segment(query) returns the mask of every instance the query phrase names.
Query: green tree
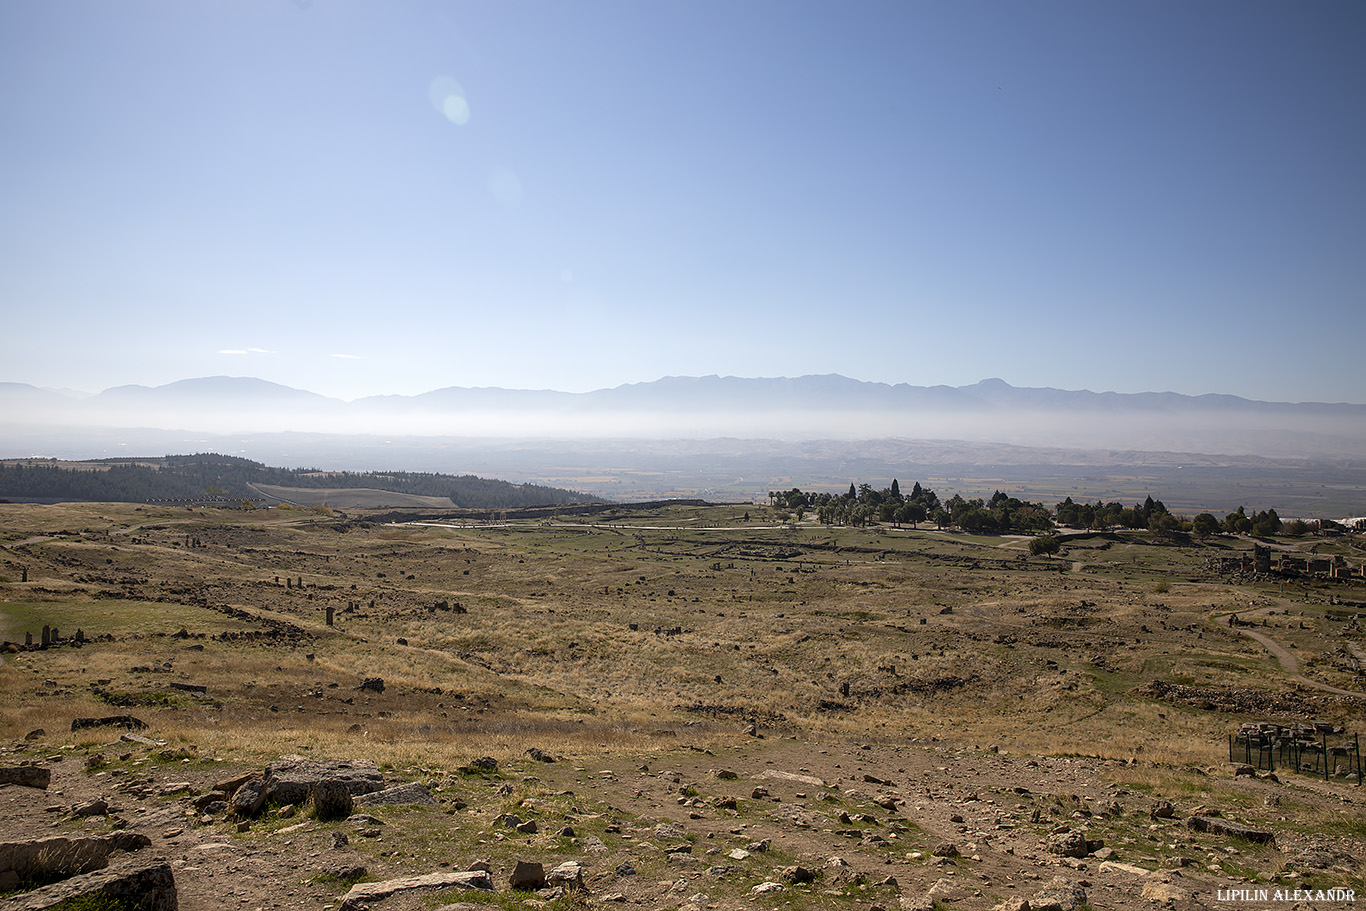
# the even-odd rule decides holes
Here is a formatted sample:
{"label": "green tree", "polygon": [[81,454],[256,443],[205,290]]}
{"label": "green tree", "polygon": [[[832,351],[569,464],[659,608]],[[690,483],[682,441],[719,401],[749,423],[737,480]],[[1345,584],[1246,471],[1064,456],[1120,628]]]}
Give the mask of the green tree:
{"label": "green tree", "polygon": [[1253,521],[1246,514],[1244,506],[1239,506],[1236,511],[1227,515],[1222,523],[1224,531],[1231,534],[1246,534],[1252,531]]}
{"label": "green tree", "polygon": [[1266,537],[1279,533],[1282,527],[1282,523],[1274,508],[1266,511],[1256,513],[1252,519],[1253,525],[1252,530],[1255,535]]}
{"label": "green tree", "polygon": [[1192,521],[1192,529],[1194,534],[1201,539],[1205,539],[1220,531],[1220,524],[1218,519],[1213,515],[1207,512],[1196,515]]}
{"label": "green tree", "polygon": [[1158,513],[1154,512],[1148,523],[1149,531],[1161,539],[1169,539],[1179,527],[1179,521],[1169,513],[1165,512]]}
{"label": "green tree", "polygon": [[1053,535],[1048,535],[1034,538],[1030,541],[1029,548],[1030,553],[1036,556],[1045,555],[1051,558],[1061,550],[1061,542],[1059,538]]}

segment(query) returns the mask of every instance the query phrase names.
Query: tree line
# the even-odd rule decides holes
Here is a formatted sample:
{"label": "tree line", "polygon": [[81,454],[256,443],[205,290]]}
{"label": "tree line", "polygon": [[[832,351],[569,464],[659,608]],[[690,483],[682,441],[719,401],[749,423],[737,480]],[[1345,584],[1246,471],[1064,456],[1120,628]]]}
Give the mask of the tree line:
{"label": "tree line", "polygon": [[1147,496],[1143,503],[1127,506],[1119,502],[1077,503],[1069,496],[1051,509],[1038,502],[1026,502],[997,490],[990,499],[968,499],[956,494],[943,503],[934,491],[915,482],[909,494],[903,494],[896,478],[889,487],[878,490],[867,484],[851,485],[845,494],[807,493],[795,487],[788,491],[769,491],[768,498],[784,521],[795,516],[799,521],[813,509],[821,524],[863,527],[872,524],[918,527],[921,522],[932,522],[938,529],[957,528],[975,534],[1044,534],[1059,526],[1099,531],[1123,528],[1149,531],[1161,539],[1187,532],[1203,539],[1214,534],[1305,535],[1315,528],[1299,518],[1284,524],[1273,509],[1249,513],[1241,506],[1222,520],[1207,512],[1188,518],[1172,514],[1161,500]]}
{"label": "tree line", "polygon": [[879,523],[916,527],[923,522],[933,522],[938,528],[955,527],[978,534],[1040,533],[1052,530],[1053,522],[1049,510],[1041,504],[1026,502],[998,491],[989,499],[966,499],[956,494],[943,503],[933,490],[915,482],[908,494],[902,494],[898,479],[893,479],[890,487],[878,490],[868,484],[856,485],[852,483],[846,494],[806,493],[795,487],[789,491],[771,491],[768,496],[774,506],[800,519],[810,510],[814,510],[820,522],[827,525],[863,526]]}

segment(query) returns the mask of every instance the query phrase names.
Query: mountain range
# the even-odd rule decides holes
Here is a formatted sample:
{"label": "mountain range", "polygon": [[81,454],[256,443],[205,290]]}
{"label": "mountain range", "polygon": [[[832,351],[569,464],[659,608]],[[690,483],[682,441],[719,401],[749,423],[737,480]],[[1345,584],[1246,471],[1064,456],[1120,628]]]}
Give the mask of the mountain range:
{"label": "mountain range", "polygon": [[0,383],[0,426],[10,450],[31,438],[96,430],[133,432],[157,430],[222,435],[274,433],[499,439],[703,439],[725,437],[785,440],[860,439],[961,440],[1037,447],[1218,453],[1278,458],[1359,459],[1366,454],[1366,404],[1261,402],[1228,395],[1191,396],[1168,392],[1126,393],[1015,387],[997,378],[959,387],[864,382],[833,374],[791,378],[673,377],[582,393],[478,387],[449,387],[417,395],[381,395],[345,401],[255,378],[218,376],[183,380],[160,386],[118,386],[86,398],[20,383]]}

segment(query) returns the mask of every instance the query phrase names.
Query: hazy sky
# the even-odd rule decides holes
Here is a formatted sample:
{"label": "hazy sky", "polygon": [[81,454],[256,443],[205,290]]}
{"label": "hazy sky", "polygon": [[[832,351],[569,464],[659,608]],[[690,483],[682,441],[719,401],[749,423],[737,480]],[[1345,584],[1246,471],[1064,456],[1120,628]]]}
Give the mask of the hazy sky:
{"label": "hazy sky", "polygon": [[1259,399],[1366,402],[1366,6],[1359,2],[887,2],[458,2],[56,0],[0,3],[0,299],[6,332],[0,379],[85,390],[219,374],[249,375],[341,397],[484,385],[581,391],[674,375],[792,376],[822,372],[892,383],[963,385],[996,375],[1017,386],[1231,393]]}

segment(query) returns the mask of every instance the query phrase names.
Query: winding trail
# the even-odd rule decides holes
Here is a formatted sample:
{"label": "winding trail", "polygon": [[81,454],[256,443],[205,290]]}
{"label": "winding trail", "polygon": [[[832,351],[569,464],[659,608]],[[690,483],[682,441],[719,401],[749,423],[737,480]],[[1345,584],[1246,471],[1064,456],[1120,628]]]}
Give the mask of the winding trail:
{"label": "winding trail", "polygon": [[[1278,661],[1285,673],[1298,682],[1315,689],[1335,694],[1366,698],[1366,693],[1336,687],[1310,678],[1301,673],[1299,661],[1287,647],[1270,636],[1258,630],[1238,625],[1234,629],[1256,641],[1268,650]],[[1239,613],[1240,618],[1259,615],[1271,609],[1270,605]]]}
{"label": "winding trail", "polygon": [[40,535],[13,542],[6,543],[0,546],[6,549],[10,549],[37,543],[44,541],[53,540],[55,536],[49,535]]}

